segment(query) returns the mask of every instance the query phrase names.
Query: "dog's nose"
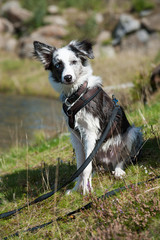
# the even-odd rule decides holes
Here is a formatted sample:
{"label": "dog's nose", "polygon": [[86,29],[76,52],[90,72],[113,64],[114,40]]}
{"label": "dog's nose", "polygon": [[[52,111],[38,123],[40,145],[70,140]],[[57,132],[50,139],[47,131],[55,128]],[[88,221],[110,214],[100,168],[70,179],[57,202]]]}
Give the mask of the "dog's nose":
{"label": "dog's nose", "polygon": [[70,75],[65,75],[64,78],[67,83],[70,83],[72,80],[72,76]]}

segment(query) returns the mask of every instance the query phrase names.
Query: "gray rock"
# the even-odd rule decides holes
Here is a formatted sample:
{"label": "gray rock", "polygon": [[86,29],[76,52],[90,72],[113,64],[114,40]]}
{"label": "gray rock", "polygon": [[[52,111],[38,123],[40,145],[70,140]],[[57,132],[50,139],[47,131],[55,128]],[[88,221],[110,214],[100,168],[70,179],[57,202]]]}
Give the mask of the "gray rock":
{"label": "gray rock", "polygon": [[47,9],[49,14],[54,15],[59,13],[59,7],[55,5],[51,5],[47,7],[49,8]]}
{"label": "gray rock", "polygon": [[95,18],[96,23],[98,24],[102,24],[104,20],[103,14],[99,13],[96,13]]}
{"label": "gray rock", "polygon": [[12,52],[15,51],[18,43],[18,41],[14,38],[7,34],[2,34],[4,35],[0,35],[0,49],[1,49]]}
{"label": "gray rock", "polygon": [[7,32],[11,34],[14,32],[14,28],[12,23],[8,20],[5,18],[0,18],[0,33],[6,33]]}
{"label": "gray rock", "polygon": [[114,47],[107,45],[109,46],[102,46],[100,49],[100,51],[101,55],[109,58],[114,58],[116,55]]}
{"label": "gray rock", "polygon": [[145,43],[149,41],[150,36],[148,32],[144,29],[141,29],[136,32],[137,37],[140,42]]}
{"label": "gray rock", "polygon": [[14,38],[12,38],[14,37],[10,38],[6,41],[5,46],[5,48],[4,49],[9,52],[14,52],[16,50],[18,43],[18,41]]}
{"label": "gray rock", "polygon": [[44,26],[39,28],[34,32],[32,33],[32,37],[34,34],[38,34],[44,37],[51,37],[60,38],[60,39],[64,37],[65,35],[66,37],[67,31],[64,27],[63,27],[55,25],[46,25],[48,26]]}
{"label": "gray rock", "polygon": [[[123,39],[121,43],[121,50],[125,51],[137,51],[142,53],[143,54],[151,54],[153,55],[157,53],[160,48],[160,35],[157,33],[151,34],[147,36],[143,36],[143,40],[142,37],[140,40],[139,35],[137,32],[123,38]],[[148,36],[150,38],[147,40]]]}
{"label": "gray rock", "polygon": [[23,23],[28,20],[33,16],[32,12],[29,11],[25,9],[20,6],[19,2],[15,1],[8,1],[10,2],[6,2],[2,7],[1,11],[1,15],[6,17],[9,20],[17,27],[18,27]]}
{"label": "gray rock", "polygon": [[142,22],[143,25],[150,31],[160,31],[160,13],[158,12],[159,13],[155,13],[147,17],[144,17],[141,22]]}
{"label": "gray rock", "polygon": [[94,52],[94,56],[97,57],[101,57],[101,56],[109,58],[114,58],[116,55],[114,47],[110,46],[112,45],[104,46],[99,45],[101,44],[96,44],[96,46],[95,44],[93,48]]}
{"label": "gray rock", "polygon": [[145,17],[150,15],[153,11],[149,9],[147,9],[142,11],[141,11],[139,15],[141,16],[139,17]]}
{"label": "gray rock", "polygon": [[101,44],[102,43],[105,41],[112,39],[111,38],[111,33],[109,31],[105,31],[105,30],[101,32],[100,33],[97,38],[97,43]]}
{"label": "gray rock", "polygon": [[138,30],[141,26],[140,21],[136,19],[132,16],[127,14],[122,14],[120,17],[119,21],[115,28],[113,32],[113,37],[114,39],[113,44],[117,44],[120,43],[121,39],[127,34],[131,33]]}
{"label": "gray rock", "polygon": [[52,45],[57,47],[61,47],[64,43],[62,40],[54,38],[53,36],[43,36],[38,33],[39,32],[35,32],[28,37],[23,37],[19,40],[18,47],[18,55],[23,58],[27,57],[28,58],[32,58],[33,56],[33,41],[39,41],[45,43],[49,45]]}
{"label": "gray rock", "polygon": [[44,23],[48,24],[52,24],[65,27],[65,25],[66,27],[68,23],[67,23],[66,19],[62,16],[58,15],[54,16],[49,16],[51,15],[47,16],[44,18]]}

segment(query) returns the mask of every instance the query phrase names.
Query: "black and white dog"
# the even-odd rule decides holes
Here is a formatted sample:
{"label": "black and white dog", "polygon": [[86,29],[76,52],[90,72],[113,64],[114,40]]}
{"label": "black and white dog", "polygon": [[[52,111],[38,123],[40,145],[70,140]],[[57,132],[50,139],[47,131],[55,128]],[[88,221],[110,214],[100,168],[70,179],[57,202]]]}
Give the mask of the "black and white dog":
{"label": "black and white dog", "polygon": [[[87,91],[94,91],[94,89],[100,89],[102,85],[101,78],[93,75],[92,70],[87,58],[94,59],[91,42],[85,41],[72,41],[66,46],[56,50],[56,48],[37,41],[34,42],[34,56],[42,62],[46,70],[49,70],[49,80],[54,89],[60,93],[62,102],[66,103],[67,106],[71,108]],[[74,117],[74,125],[70,123],[69,126],[69,130],[71,133],[71,141],[76,154],[77,168],[79,168],[95,147],[96,142],[100,137],[112,114],[114,106],[112,99],[102,90],[95,94],[95,97],[76,113]],[[117,115],[114,127],[111,133],[107,138],[98,152],[95,158],[97,164],[101,164],[104,166],[110,166],[113,174],[117,178],[121,178],[125,175],[124,166],[127,161],[137,152],[142,142],[142,135],[140,129],[130,125],[122,108],[121,108]],[[92,187],[91,179],[92,169],[92,161],[79,177],[77,183],[73,189],[77,191],[79,190],[83,191],[83,194],[87,193]],[[78,91],[81,91],[77,98],[74,97],[72,103],[68,100],[71,96],[75,96]],[[68,117],[64,112],[64,114],[68,123]]]}

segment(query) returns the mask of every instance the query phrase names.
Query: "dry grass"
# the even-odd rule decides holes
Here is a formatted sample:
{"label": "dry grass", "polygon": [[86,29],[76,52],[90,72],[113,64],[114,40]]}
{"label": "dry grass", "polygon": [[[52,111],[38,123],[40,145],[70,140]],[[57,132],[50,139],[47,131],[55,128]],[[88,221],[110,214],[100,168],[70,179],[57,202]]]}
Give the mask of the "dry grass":
{"label": "dry grass", "polygon": [[[20,59],[16,56],[12,54],[8,54],[1,52],[0,55],[0,62],[1,66],[0,73],[0,92],[5,93],[17,94],[26,95],[32,95],[50,97],[56,97],[58,96],[54,90],[51,87],[48,81],[48,73],[44,71],[42,64],[33,59]],[[101,76],[104,86],[121,84],[122,83],[131,82],[135,79],[136,73],[145,68],[150,69],[154,57],[154,53],[149,56],[145,56],[139,53],[131,52],[122,52],[124,53],[119,53],[113,58],[100,57],[93,60],[91,62],[93,69],[94,74]]]}

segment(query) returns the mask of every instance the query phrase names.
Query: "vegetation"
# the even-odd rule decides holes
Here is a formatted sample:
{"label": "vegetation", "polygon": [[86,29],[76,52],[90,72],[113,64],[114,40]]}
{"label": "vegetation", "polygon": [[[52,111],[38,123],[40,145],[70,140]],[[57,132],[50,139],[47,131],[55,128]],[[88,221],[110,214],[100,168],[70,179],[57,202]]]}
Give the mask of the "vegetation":
{"label": "vegetation", "polygon": [[155,5],[154,1],[150,0],[132,0],[132,3],[133,9],[137,11],[137,12],[141,12],[141,11],[149,9],[153,9],[155,6]]}
{"label": "vegetation", "polygon": [[[0,232],[2,237],[20,230],[20,236],[22,239],[42,239],[46,238],[59,239],[140,239],[155,239],[159,236],[160,196],[159,179],[141,186],[135,186],[109,199],[97,200],[97,198],[106,192],[119,187],[140,181],[144,181],[160,174],[160,167],[159,159],[160,151],[159,139],[160,133],[160,105],[158,104],[160,100],[160,93],[155,94],[157,95],[152,96],[147,106],[139,102],[126,110],[130,122],[143,127],[144,139],[144,144],[140,158],[136,165],[132,164],[127,167],[126,171],[127,175],[123,180],[119,181],[115,180],[111,174],[103,172],[98,172],[93,178],[93,182],[94,192],[84,197],[78,193],[74,193],[69,196],[65,195],[66,188],[50,198],[42,202],[32,206],[18,214],[6,220],[1,220]],[[48,141],[39,139],[37,144],[23,148],[15,149],[11,149],[8,153],[4,153],[0,156],[1,170],[0,196],[1,200],[0,212],[5,212],[20,206],[27,202],[57,186],[62,185],[67,178],[75,171],[76,167],[75,157],[68,137],[64,135]],[[74,219],[68,219],[54,223],[38,231],[31,233],[21,232],[30,227],[48,222],[57,218],[88,203],[90,201],[94,202],[91,210],[87,210],[76,215]],[[73,187],[74,183],[69,186],[69,188]]]}
{"label": "vegetation", "polygon": [[[0,93],[12,94],[31,95],[35,96],[52,97],[58,97],[57,93],[51,87],[48,80],[48,73],[44,69],[41,63],[34,59],[21,59],[13,54],[6,55],[8,54],[1,52],[0,57],[0,62],[1,66],[0,73]],[[153,61],[153,56],[151,55],[148,57],[142,55],[137,52],[130,53],[123,53],[117,54],[115,58],[110,59],[103,57],[97,57],[93,60],[91,62],[94,70],[94,74],[102,77],[104,86],[120,84],[135,81],[139,72],[146,68],[146,71],[151,68],[151,64]]]}

